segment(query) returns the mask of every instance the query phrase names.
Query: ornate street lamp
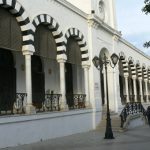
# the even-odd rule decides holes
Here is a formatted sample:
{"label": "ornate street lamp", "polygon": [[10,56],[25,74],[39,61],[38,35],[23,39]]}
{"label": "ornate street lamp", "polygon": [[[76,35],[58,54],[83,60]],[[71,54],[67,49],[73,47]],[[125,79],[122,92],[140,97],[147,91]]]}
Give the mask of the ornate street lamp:
{"label": "ornate street lamp", "polygon": [[[106,124],[105,139],[114,139],[114,138],[111,125],[111,120],[110,116],[109,103],[108,89],[108,85],[107,72],[107,65],[109,65],[113,68],[115,67],[118,61],[119,57],[114,53],[113,53],[110,58],[111,58],[111,61],[107,58],[105,54],[104,55],[103,59],[96,56],[92,59],[94,60],[92,60],[94,65],[98,70],[103,69],[103,64],[105,68],[106,80],[106,91],[107,107],[107,115]],[[113,63],[113,65],[111,64]],[[112,63],[111,62],[112,60]]]}

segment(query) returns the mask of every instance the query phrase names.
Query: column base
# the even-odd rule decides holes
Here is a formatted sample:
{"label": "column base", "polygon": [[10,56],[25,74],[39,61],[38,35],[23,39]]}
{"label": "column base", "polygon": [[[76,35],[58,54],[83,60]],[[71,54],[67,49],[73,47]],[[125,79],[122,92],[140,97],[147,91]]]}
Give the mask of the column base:
{"label": "column base", "polygon": [[88,108],[92,108],[92,106],[90,102],[88,101],[85,102],[85,107]]}
{"label": "column base", "polygon": [[28,114],[36,114],[36,110],[34,106],[32,105],[27,105],[25,108],[25,113]]}
{"label": "column base", "polygon": [[60,106],[60,110],[63,111],[68,111],[69,109],[67,104],[65,103],[61,103]]}

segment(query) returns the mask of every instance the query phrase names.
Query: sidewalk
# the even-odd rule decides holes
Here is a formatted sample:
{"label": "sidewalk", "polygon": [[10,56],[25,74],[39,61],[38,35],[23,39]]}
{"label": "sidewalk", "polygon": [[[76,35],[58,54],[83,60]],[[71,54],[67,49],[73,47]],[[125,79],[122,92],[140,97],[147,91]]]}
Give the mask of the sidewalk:
{"label": "sidewalk", "polygon": [[144,127],[139,127],[122,133],[118,133],[114,132],[114,137],[116,138],[112,140],[108,140],[104,139],[104,133],[103,133],[99,131],[90,131],[90,132],[73,135],[61,138],[58,138],[50,140],[40,142],[28,145],[20,146],[14,148],[10,148],[0,149],[1,150],[134,150],[132,149],[139,150],[149,150],[150,148],[150,127],[148,126],[142,126]]}

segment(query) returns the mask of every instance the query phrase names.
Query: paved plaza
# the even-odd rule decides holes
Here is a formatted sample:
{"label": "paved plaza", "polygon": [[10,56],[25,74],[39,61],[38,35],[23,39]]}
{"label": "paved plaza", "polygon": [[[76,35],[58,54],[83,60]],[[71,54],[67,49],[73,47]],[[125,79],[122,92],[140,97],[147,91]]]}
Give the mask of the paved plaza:
{"label": "paved plaza", "polygon": [[115,139],[111,140],[106,140],[103,138],[105,134],[97,130],[79,134],[69,136],[61,138],[58,138],[50,140],[40,142],[28,145],[20,146],[13,148],[6,148],[2,150],[134,150],[132,149],[139,150],[149,150],[150,148],[150,127],[148,126],[142,126],[144,127],[139,127],[122,133],[114,132]]}

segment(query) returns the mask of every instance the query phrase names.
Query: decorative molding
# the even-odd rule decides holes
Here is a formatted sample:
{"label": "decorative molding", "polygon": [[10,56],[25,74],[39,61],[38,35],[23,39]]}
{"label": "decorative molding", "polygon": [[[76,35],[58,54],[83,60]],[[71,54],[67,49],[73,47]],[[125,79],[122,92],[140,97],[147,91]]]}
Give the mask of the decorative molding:
{"label": "decorative molding", "polygon": [[35,32],[38,25],[41,24],[45,24],[43,25],[47,24],[46,25],[52,33],[56,43],[57,51],[57,60],[58,58],[61,59],[67,59],[66,56],[66,47],[64,41],[63,34],[61,30],[59,25],[56,20],[47,14],[41,14],[39,15],[34,18],[32,23],[34,27],[33,29],[34,31]]}
{"label": "decorative molding", "polygon": [[150,57],[139,49],[137,48],[133,45],[121,37],[119,39],[120,43],[121,42],[129,47],[134,50],[141,55],[150,60]]}
{"label": "decorative molding", "polygon": [[118,35],[116,36],[121,37],[121,32],[118,31],[114,29],[108,25],[97,16],[95,14],[92,14],[88,15],[88,16],[87,20],[90,21],[91,20],[99,25],[97,26],[100,27],[101,27],[108,32],[113,35]]}
{"label": "decorative molding", "polygon": [[28,50],[34,52],[35,50],[33,45],[34,41],[33,33],[32,29],[32,25],[28,16],[25,10],[22,5],[15,0],[0,0],[0,7],[2,7],[8,10],[11,14],[15,16],[18,23],[20,27],[22,35],[22,51],[26,51]]}
{"label": "decorative molding", "polygon": [[[59,3],[65,7],[71,10],[71,11],[84,18],[87,19],[88,15],[84,12],[72,4],[68,2],[65,0],[55,0],[55,1]],[[53,1],[54,0],[49,0],[49,1]]]}
{"label": "decorative molding", "polygon": [[97,29],[98,29],[99,25],[98,23],[92,20],[88,20],[87,22],[90,28],[91,27]]}
{"label": "decorative molding", "polygon": [[87,48],[87,44],[85,40],[84,36],[78,29],[74,28],[69,28],[71,29],[68,29],[65,35],[65,40],[66,38],[65,43],[67,43],[68,38],[71,36],[73,36],[78,43],[79,46],[81,51],[81,61],[84,62],[88,62],[89,60],[89,53]]}
{"label": "decorative molding", "polygon": [[120,36],[114,35],[113,38],[114,41],[118,42],[120,38]]}

